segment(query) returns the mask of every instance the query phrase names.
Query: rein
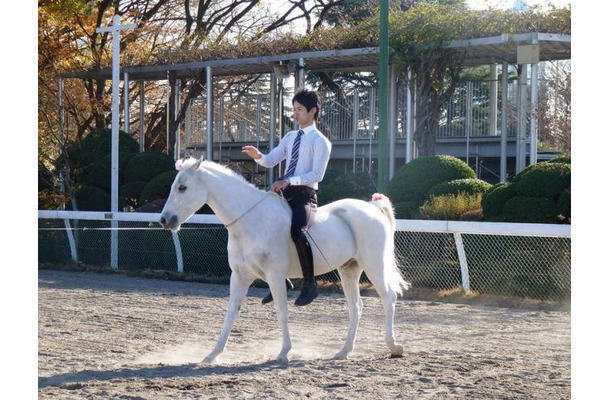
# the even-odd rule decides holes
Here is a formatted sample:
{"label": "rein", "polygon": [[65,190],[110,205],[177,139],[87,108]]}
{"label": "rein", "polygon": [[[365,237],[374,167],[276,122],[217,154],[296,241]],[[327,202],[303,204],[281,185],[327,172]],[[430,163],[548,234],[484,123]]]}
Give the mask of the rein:
{"label": "rein", "polygon": [[234,224],[240,219],[246,215],[246,214],[252,210],[266,199],[267,196],[263,196],[261,200],[260,200],[248,209],[238,217],[234,220],[225,226],[227,229]]}

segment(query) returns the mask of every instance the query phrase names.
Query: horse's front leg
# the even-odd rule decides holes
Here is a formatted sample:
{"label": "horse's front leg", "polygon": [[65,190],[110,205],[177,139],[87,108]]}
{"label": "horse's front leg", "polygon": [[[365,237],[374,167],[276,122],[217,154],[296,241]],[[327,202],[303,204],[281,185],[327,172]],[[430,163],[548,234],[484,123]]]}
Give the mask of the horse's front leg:
{"label": "horse's front leg", "polygon": [[221,333],[213,350],[203,360],[204,363],[214,363],[219,355],[224,351],[227,342],[233,325],[239,313],[240,308],[247,293],[248,288],[253,281],[253,278],[245,274],[235,271],[231,274],[230,283],[230,295],[228,308]]}
{"label": "horse's front leg", "polygon": [[276,359],[279,363],[288,363],[288,353],[291,349],[292,345],[289,332],[288,321],[287,291],[285,283],[285,276],[278,274],[270,274],[267,278],[267,282],[270,288],[273,298],[278,320],[281,326],[283,337],[282,347],[280,352]]}

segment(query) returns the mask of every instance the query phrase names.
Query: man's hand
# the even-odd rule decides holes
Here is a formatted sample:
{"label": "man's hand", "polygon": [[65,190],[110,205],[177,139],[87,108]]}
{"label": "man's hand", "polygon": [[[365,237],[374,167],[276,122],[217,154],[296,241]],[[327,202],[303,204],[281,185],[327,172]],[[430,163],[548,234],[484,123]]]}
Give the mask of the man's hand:
{"label": "man's hand", "polygon": [[279,180],[275,182],[274,182],[271,189],[276,193],[279,193],[280,191],[290,185],[288,180]]}
{"label": "man's hand", "polygon": [[243,146],[242,149],[242,153],[243,153],[256,160],[261,159],[262,155],[259,150],[255,147],[251,146]]}

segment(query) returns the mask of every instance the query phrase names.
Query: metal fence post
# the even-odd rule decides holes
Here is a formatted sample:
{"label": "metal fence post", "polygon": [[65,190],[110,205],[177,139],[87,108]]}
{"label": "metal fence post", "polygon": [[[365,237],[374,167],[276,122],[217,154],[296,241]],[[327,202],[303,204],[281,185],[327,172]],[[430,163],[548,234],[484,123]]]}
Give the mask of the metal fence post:
{"label": "metal fence post", "polygon": [[172,231],[172,236],[175,249],[176,253],[177,265],[177,270],[180,274],[184,272],[183,262],[183,258],[182,254],[180,241],[177,232]]}
{"label": "metal fence post", "polygon": [[70,222],[68,219],[64,219],[64,224],[65,226],[70,248],[72,261],[73,260],[76,264],[78,261],[78,257],[77,250],[73,233],[71,227]]}
{"label": "metal fence post", "polygon": [[464,292],[468,292],[470,289],[468,265],[464,247],[461,235],[461,233],[457,232],[454,235],[455,242],[461,269],[462,285]]}

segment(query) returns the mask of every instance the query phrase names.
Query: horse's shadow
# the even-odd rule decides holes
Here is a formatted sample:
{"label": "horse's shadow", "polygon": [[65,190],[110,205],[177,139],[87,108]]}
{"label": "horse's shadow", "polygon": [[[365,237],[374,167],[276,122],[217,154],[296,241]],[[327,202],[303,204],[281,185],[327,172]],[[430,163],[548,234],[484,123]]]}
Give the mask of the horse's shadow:
{"label": "horse's shadow", "polygon": [[125,368],[101,371],[99,370],[85,370],[74,372],[60,374],[48,377],[39,377],[38,384],[39,389],[51,386],[78,385],[91,381],[108,381],[116,379],[140,379],[173,378],[181,377],[183,378],[204,377],[208,376],[230,374],[231,375],[288,368],[288,364],[281,364],[274,360],[270,360],[262,363],[232,366],[214,365],[209,365],[193,363],[178,365],[166,365],[146,366],[138,368]]}

